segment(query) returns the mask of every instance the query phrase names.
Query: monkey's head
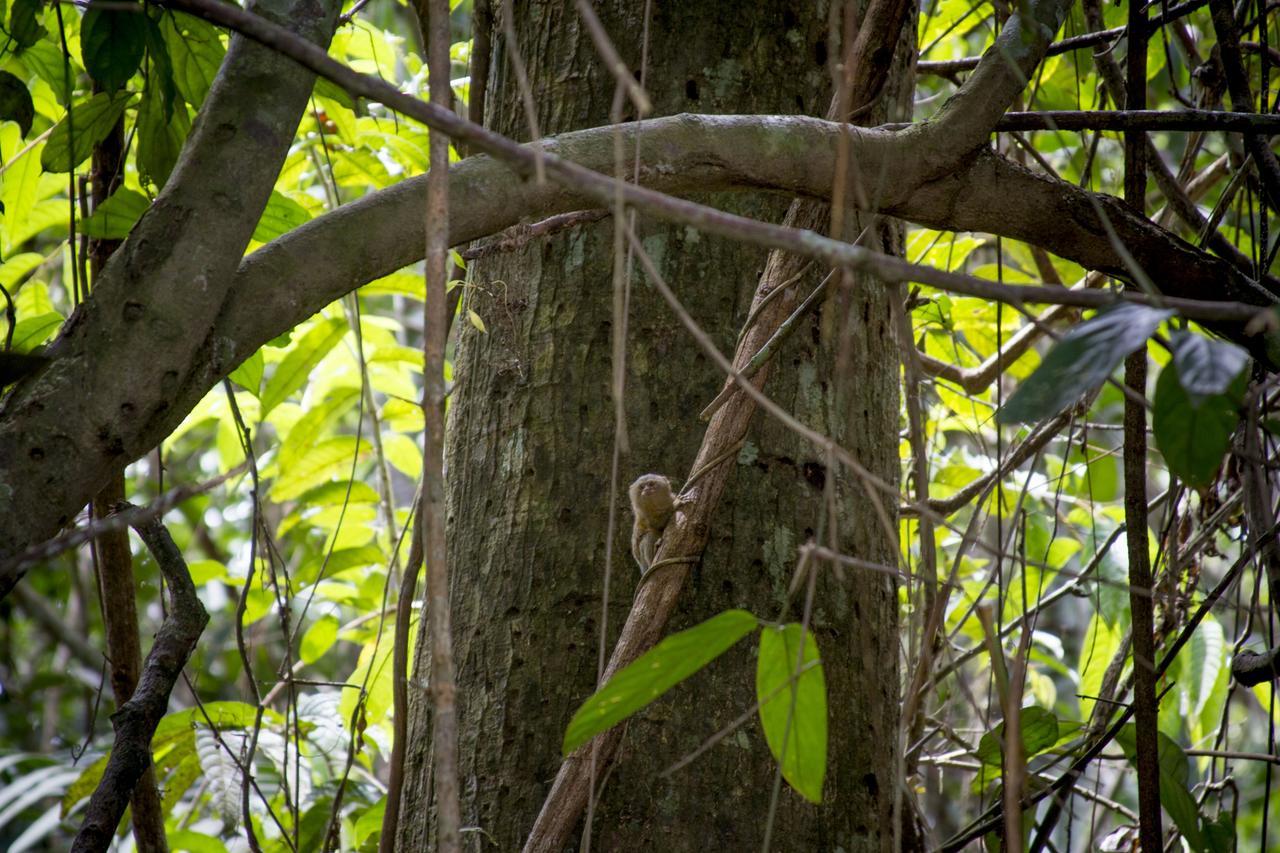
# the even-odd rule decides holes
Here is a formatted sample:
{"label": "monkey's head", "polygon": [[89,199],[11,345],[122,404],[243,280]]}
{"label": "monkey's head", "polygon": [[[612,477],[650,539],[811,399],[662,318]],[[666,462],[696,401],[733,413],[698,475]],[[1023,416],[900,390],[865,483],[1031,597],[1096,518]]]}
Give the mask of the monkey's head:
{"label": "monkey's head", "polygon": [[674,496],[670,481],[665,476],[654,474],[645,474],[634,481],[629,488],[629,495],[633,506],[638,514],[642,514],[651,521],[664,524],[674,509]]}

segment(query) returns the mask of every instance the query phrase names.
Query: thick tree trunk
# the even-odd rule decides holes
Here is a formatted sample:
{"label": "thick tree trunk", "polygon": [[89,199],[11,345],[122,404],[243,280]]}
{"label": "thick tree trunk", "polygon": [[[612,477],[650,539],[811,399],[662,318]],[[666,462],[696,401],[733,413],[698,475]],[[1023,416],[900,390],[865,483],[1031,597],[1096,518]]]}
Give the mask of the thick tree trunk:
{"label": "thick tree trunk", "polygon": [[[610,393],[612,221],[608,219],[473,265],[466,306],[484,318],[487,333],[463,325],[456,355],[447,452],[455,641],[461,702],[463,824],[477,829],[474,849],[519,849],[559,765],[563,727],[595,686],[609,500],[620,501],[606,637],[611,645],[629,608],[637,572],[629,553],[630,512],[621,511],[626,484],[643,472],[686,476],[704,428],[697,415],[725,380],[690,340],[658,295],[637,275],[632,291],[626,399],[630,446],[613,496],[609,476],[614,430]],[[754,703],[754,647],[746,642],[633,720],[594,816],[593,844],[603,850],[752,849],[763,840],[776,766],[754,720],[670,779],[659,774]],[[895,781],[898,702],[896,586],[883,574],[849,574],[838,584],[824,566],[814,626],[824,659],[830,696],[831,751],[826,802],[814,807],[784,788],[775,821],[774,850],[889,850]],[[657,113],[824,113],[830,98],[828,10],[780,0],[732,5],[692,2],[654,5],[646,81]],[[683,629],[730,607],[745,607],[763,618],[778,619],[800,546],[818,530],[828,463],[821,451],[762,418],[734,464],[733,483],[671,629]],[[898,363],[884,288],[860,287],[844,295],[846,316],[824,338],[821,312],[785,346],[767,392],[803,420],[837,438],[882,479],[898,482]],[[516,3],[514,23],[539,112],[539,130],[547,135],[606,123],[615,86],[570,3]],[[640,221],[643,244],[694,316],[730,354],[767,255],[680,227]],[[398,849],[429,847],[429,723],[424,690],[412,698],[407,798]],[[897,550],[855,480],[838,473],[841,547],[862,559],[893,565]],[[529,138],[518,87],[502,39],[496,35],[487,123],[502,133]],[[611,0],[595,7],[627,63],[639,72],[644,2]],[[732,211],[779,222],[788,205],[777,198],[736,194],[704,199]],[[799,286],[808,292],[825,272],[812,269]],[[425,678],[427,645],[420,641],[416,671]],[[836,352],[848,358],[848,376],[836,377]],[[840,331],[854,335],[841,350]]]}

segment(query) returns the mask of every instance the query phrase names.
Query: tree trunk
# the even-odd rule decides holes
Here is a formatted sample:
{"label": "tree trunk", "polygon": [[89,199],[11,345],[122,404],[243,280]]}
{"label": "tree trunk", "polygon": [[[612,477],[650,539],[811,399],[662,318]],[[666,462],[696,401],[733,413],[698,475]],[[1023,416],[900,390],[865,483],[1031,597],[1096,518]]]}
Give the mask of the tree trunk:
{"label": "tree trunk", "polygon": [[[530,244],[517,253],[473,263],[465,305],[483,318],[486,333],[461,323],[448,437],[449,528],[460,708],[463,825],[477,829],[467,849],[519,850],[560,763],[559,745],[571,714],[595,688],[609,500],[619,502],[606,637],[610,647],[631,603],[637,571],[630,554],[625,488],[640,473],[686,476],[705,427],[696,417],[725,381],[639,273],[632,284],[626,398],[630,451],[609,494],[614,427],[610,385],[613,221],[606,220]],[[776,766],[754,719],[678,774],[659,774],[754,704],[754,645],[746,641],[633,719],[594,815],[593,844],[598,850],[699,850],[711,841],[732,850],[757,848],[764,837]],[[784,786],[775,818],[773,848],[781,850],[888,850],[897,782],[898,663],[896,586],[885,574],[847,572],[841,584],[823,566],[813,624],[824,661],[830,704],[831,748],[824,804],[813,807]],[[781,0],[735,5],[693,1],[653,6],[646,84],[657,113],[825,113],[830,97],[828,10]],[[733,465],[732,484],[670,630],[684,629],[728,608],[745,607],[764,619],[778,619],[801,545],[815,535],[823,515],[827,460],[820,450],[761,417]],[[862,284],[842,297],[846,321],[824,324],[822,311],[812,316],[779,355],[766,391],[801,420],[832,435],[884,480],[898,481],[898,365],[885,288]],[[560,2],[516,3],[514,24],[544,135],[607,123],[615,85],[571,4]],[[641,220],[637,225],[645,247],[695,318],[730,355],[767,255],[681,227]],[[406,797],[398,849],[429,848],[429,718],[425,691],[413,692]],[[839,541],[846,554],[893,566],[898,545],[877,520],[856,479],[838,473]],[[498,28],[486,122],[498,132],[529,139],[519,88]],[[624,60],[639,75],[644,1],[610,0],[595,7]],[[727,194],[698,199],[738,213],[778,222],[789,205],[777,197]],[[427,643],[419,641],[415,672],[428,673]],[[807,293],[827,271],[812,269],[798,286]],[[837,352],[850,359],[846,377],[834,370]],[[785,618],[799,620],[799,600]],[[855,335],[841,350],[840,332]]]}

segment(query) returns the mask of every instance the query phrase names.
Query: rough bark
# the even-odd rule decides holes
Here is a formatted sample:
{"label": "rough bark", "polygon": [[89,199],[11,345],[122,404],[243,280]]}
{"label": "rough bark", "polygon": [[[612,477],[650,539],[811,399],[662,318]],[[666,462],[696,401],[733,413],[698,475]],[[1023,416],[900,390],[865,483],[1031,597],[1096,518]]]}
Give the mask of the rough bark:
{"label": "rough bark", "polygon": [[[608,504],[613,432],[610,378],[612,223],[606,220],[533,245],[510,257],[474,262],[470,305],[486,319],[487,335],[462,326],[450,420],[450,551],[457,564],[453,592],[462,707],[464,819],[510,850],[522,843],[560,762],[558,743],[573,709],[594,689]],[[754,702],[754,654],[746,643],[633,720],[593,818],[598,849],[699,849],[709,841],[747,850],[762,840],[775,766],[754,723],[669,780],[658,774]],[[885,838],[892,785],[869,747],[892,740],[896,685],[895,633],[881,605],[895,600],[880,577],[867,590],[825,585],[817,626],[833,695],[831,799],[816,809],[784,789],[775,830],[777,849],[876,849]],[[825,13],[779,2],[741,8],[727,20],[712,3],[655,9],[651,32],[681,34],[651,44],[648,90],[659,112],[823,112],[829,99]],[[826,460],[782,428],[762,422],[738,458],[703,560],[670,627],[676,631],[730,607],[746,606],[764,617],[776,617],[800,545],[812,534],[821,510]],[[703,429],[696,416],[724,382],[660,300],[638,277],[632,291],[627,402],[631,454],[623,459],[619,489],[647,470],[679,476],[688,469]],[[868,397],[838,399],[829,375],[835,344],[823,344],[816,325],[782,354],[772,394],[807,422],[838,433],[888,480],[896,479],[896,362],[886,344],[888,313],[873,307],[853,361],[860,372],[873,361],[885,372],[864,384]],[[606,122],[614,84],[567,3],[518,4],[515,22],[547,135]],[[641,221],[643,243],[696,318],[729,353],[765,260],[764,252],[661,223]],[[487,126],[523,138],[526,124],[505,51],[496,43]],[[609,642],[630,606],[636,572],[628,552],[630,517],[624,512],[614,534]],[[596,8],[630,66],[637,70],[643,2],[613,2]],[[427,838],[427,761],[424,750],[413,756],[408,808],[400,847],[417,850]],[[854,522],[841,531],[858,556],[892,562],[893,548],[877,527]],[[699,198],[736,212],[778,220],[786,207],[781,199],[740,194]],[[427,746],[425,708],[417,703],[410,742]],[[640,142],[643,162],[660,162],[662,154]],[[846,406],[858,412],[857,426],[840,427]],[[841,699],[869,692],[873,702],[855,706]],[[813,272],[799,287],[811,288],[820,276]]]}

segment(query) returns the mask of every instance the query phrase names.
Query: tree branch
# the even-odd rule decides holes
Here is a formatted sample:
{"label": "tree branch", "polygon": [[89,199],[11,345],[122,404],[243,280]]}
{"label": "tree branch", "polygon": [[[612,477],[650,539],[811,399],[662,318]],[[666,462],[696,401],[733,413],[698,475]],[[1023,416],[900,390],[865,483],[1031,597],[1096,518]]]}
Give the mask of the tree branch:
{"label": "tree branch", "polygon": [[137,525],[136,530],[153,555],[168,585],[170,600],[169,611],[148,654],[135,693],[112,717],[116,738],[102,778],[90,799],[83,822],[72,847],[73,853],[107,850],[137,781],[151,765],[151,739],[167,708],[170,693],[209,619],[197,595],[184,559],[159,518],[153,518]]}

